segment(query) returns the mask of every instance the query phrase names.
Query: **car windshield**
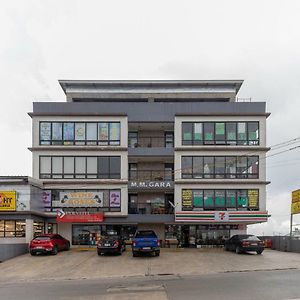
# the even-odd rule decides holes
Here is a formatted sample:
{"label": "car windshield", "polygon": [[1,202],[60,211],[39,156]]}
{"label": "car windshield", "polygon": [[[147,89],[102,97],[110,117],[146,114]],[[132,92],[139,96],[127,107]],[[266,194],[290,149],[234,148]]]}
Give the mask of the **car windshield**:
{"label": "car windshield", "polygon": [[246,238],[247,240],[252,241],[260,241],[260,239],[258,237],[254,236],[250,236]]}
{"label": "car windshield", "polygon": [[38,236],[33,239],[35,240],[39,240],[43,241],[50,240],[50,237],[48,236]]}
{"label": "car windshield", "polygon": [[157,238],[156,233],[155,235],[154,231],[148,230],[150,231],[140,231],[136,233],[136,238],[141,238],[146,237]]}

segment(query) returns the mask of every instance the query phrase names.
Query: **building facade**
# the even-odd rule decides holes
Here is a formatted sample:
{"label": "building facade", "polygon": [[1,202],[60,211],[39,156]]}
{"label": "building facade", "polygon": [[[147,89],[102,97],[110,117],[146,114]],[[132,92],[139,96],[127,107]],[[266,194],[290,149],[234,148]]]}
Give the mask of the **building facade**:
{"label": "building facade", "polygon": [[248,225],[267,221],[268,215],[266,208],[266,151],[266,120],[268,116],[264,102],[239,102],[236,97],[243,81],[93,81],[61,80],[60,84],[66,94],[66,102],[34,102],[31,114],[33,142],[29,149],[32,153],[33,173],[29,183],[52,198],[43,206],[42,211],[45,231],[60,233],[71,241],[72,245],[94,245],[105,230],[115,229],[130,239],[136,229],[150,228],[155,230],[164,244],[168,245],[174,241],[183,247],[194,247],[204,245],[218,245],[231,235],[246,232]]}

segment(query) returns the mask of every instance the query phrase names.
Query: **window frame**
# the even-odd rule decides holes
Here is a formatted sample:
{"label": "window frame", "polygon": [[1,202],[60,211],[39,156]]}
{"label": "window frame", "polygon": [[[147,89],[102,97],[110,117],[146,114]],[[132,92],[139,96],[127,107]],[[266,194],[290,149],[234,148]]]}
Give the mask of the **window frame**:
{"label": "window frame", "polygon": [[[3,222],[3,230],[0,230],[0,239],[3,238],[25,238],[26,236],[26,220],[24,219],[18,219],[14,220],[0,220],[0,222]],[[14,230],[6,230],[6,222],[13,222],[14,224]],[[22,230],[17,230],[17,222],[24,223],[24,229]],[[12,235],[8,235],[5,233],[12,233]]]}

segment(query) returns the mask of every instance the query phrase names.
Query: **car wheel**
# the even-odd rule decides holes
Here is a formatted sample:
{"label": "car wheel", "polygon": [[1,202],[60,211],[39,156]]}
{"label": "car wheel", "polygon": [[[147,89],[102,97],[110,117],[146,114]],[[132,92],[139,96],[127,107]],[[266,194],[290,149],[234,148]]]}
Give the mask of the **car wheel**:
{"label": "car wheel", "polygon": [[138,255],[137,252],[132,252],[132,256],[135,257],[139,256]]}
{"label": "car wheel", "polygon": [[36,254],[36,252],[30,251],[30,254],[33,256],[37,255]]}
{"label": "car wheel", "polygon": [[97,252],[98,256],[102,256],[104,254],[102,252],[98,251]]}
{"label": "car wheel", "polygon": [[55,245],[51,253],[53,255],[57,255],[58,251],[58,247],[56,246]]}
{"label": "car wheel", "polygon": [[156,251],[155,254],[155,256],[160,256],[160,251]]}
{"label": "car wheel", "polygon": [[226,246],[225,244],[224,249],[225,251],[229,251],[227,244]]}
{"label": "car wheel", "polygon": [[238,245],[235,250],[235,251],[237,254],[241,254],[242,252],[242,250]]}
{"label": "car wheel", "polygon": [[70,250],[70,243],[68,243],[66,249],[65,248],[66,251]]}
{"label": "car wheel", "polygon": [[258,255],[262,254],[263,250],[258,250],[256,251]]}

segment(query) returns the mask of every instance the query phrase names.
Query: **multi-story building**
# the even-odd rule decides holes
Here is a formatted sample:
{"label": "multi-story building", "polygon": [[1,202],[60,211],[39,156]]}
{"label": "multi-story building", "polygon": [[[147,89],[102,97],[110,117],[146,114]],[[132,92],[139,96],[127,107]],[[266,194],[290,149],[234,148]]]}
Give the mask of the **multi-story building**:
{"label": "multi-story building", "polygon": [[268,116],[264,102],[238,102],[236,96],[243,82],[238,80],[220,81],[91,81],[61,80],[60,84],[66,95],[66,102],[35,102],[31,113],[33,138],[32,151],[33,172],[31,184],[51,195],[51,203],[45,207],[43,215],[46,230],[59,233],[72,241],[72,245],[95,244],[103,231],[113,228],[129,237],[138,228],[153,228],[164,242],[177,241],[182,246],[194,246],[204,244],[220,244],[225,238],[237,233],[246,233],[247,225],[267,221],[266,200],[266,172],[265,159],[267,150],[266,143],[266,120]]}

